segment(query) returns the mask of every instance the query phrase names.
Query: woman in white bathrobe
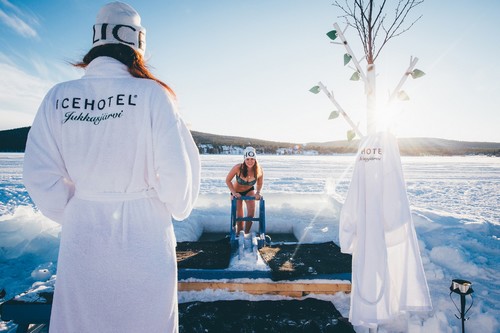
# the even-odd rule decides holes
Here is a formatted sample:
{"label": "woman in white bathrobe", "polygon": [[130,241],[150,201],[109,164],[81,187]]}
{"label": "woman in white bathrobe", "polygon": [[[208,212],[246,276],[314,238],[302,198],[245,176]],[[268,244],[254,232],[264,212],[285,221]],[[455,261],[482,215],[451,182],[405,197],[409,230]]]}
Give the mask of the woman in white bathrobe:
{"label": "woman in white bathrobe", "polygon": [[126,4],[115,2],[103,7],[99,12],[94,30],[93,47],[78,66],[85,68],[85,74],[81,79],[58,84],[49,91],[39,109],[29,134],[24,161],[24,182],[33,200],[42,213],[62,225],[56,284],[49,332],[79,333],[134,332],[178,332],[176,242],[170,216],[178,220],[185,219],[191,212],[199,191],[200,165],[198,151],[189,131],[173,105],[173,91],[147,71],[144,63],[145,31],[135,10]]}

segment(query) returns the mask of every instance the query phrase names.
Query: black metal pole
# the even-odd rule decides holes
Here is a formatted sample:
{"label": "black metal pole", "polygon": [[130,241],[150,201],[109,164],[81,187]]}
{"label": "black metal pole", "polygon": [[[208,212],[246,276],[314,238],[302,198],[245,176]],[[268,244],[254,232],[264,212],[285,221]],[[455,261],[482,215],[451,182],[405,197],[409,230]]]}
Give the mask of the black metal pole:
{"label": "black metal pole", "polygon": [[465,301],[466,303],[465,297],[466,295],[462,293],[460,294],[461,308],[461,314],[462,329],[462,333],[465,333],[465,324],[464,326],[465,320]]}

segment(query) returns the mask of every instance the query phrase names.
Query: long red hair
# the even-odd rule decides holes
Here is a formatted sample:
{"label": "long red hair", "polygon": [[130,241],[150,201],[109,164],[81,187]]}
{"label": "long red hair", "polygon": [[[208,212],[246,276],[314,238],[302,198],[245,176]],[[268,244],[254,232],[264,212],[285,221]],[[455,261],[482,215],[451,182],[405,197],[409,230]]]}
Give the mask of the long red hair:
{"label": "long red hair", "polygon": [[131,75],[138,78],[150,79],[155,81],[165,88],[174,99],[176,97],[175,92],[165,83],[154,76],[147,67],[143,56],[129,46],[122,44],[107,44],[94,47],[84,56],[82,61],[74,64],[75,67],[86,68],[91,61],[100,56],[105,56],[113,58],[119,61],[128,67],[128,70]]}

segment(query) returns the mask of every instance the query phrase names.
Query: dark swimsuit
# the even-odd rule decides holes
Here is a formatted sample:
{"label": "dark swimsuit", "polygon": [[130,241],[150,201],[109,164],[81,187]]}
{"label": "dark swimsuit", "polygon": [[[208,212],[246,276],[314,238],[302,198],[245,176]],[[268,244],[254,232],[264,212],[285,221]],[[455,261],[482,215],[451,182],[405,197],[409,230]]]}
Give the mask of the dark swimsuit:
{"label": "dark swimsuit", "polygon": [[257,179],[255,179],[251,181],[247,181],[243,179],[237,174],[236,175],[236,180],[238,183],[239,184],[245,186],[251,186],[251,188],[245,191],[240,192],[236,192],[238,193],[242,196],[246,196],[247,194],[255,189],[254,187],[255,183],[256,185]]}
{"label": "dark swimsuit", "polygon": [[257,179],[255,179],[251,181],[247,181],[243,179],[237,174],[236,175],[236,179],[238,183],[239,184],[245,186],[252,186],[256,184]]}
{"label": "dark swimsuit", "polygon": [[236,192],[238,193],[242,196],[245,196],[250,192],[254,190],[254,186],[251,187],[251,188],[245,191],[241,192]]}

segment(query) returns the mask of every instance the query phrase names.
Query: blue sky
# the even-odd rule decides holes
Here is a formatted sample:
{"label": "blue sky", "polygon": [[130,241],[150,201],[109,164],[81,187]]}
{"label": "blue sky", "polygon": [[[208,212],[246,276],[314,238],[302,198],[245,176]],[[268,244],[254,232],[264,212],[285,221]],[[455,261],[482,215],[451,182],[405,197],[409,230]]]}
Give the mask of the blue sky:
{"label": "blue sky", "polygon": [[[250,1],[228,0],[162,0],[144,1],[134,0],[128,2],[141,14],[143,26],[147,29],[147,45],[146,56],[153,72],[176,91],[181,114],[193,130],[217,134],[301,143],[344,139],[349,126],[342,119],[328,120],[329,113],[336,109],[324,94],[315,95],[307,91],[320,81],[333,91],[337,100],[364,132],[366,127],[365,101],[363,83],[348,80],[354,70],[343,64],[344,47],[332,44],[326,35],[336,21],[345,28],[338,9],[328,0],[260,0]],[[399,137],[435,137],[455,140],[500,142],[499,118],[500,110],[500,70],[495,60],[500,53],[498,29],[500,0],[427,0],[411,12],[411,19],[424,15],[410,30],[388,43],[377,60],[377,99],[382,106],[409,65],[411,55],[420,59],[416,66],[427,74],[418,80],[408,79],[403,88],[410,97],[409,101],[396,103],[393,107],[392,131]],[[68,64],[80,60],[91,46],[93,24],[98,10],[106,1],[91,0],[19,1],[0,0],[0,130],[31,125],[35,113],[45,93],[55,83],[80,77],[84,73]],[[361,46],[356,31],[348,28],[346,36],[358,58],[362,57]]]}

